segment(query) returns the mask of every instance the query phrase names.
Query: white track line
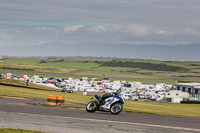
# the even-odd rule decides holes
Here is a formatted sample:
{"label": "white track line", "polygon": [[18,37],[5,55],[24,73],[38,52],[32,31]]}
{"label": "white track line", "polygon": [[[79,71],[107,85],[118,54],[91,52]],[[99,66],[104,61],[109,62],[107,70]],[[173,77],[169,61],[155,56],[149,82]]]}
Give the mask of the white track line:
{"label": "white track line", "polygon": [[[195,131],[200,132],[200,129],[187,128],[181,127],[166,126],[162,125],[158,125],[146,124],[140,123],[124,122],[117,121],[105,120],[92,119],[84,118],[70,117],[60,116],[50,116],[52,117],[56,117],[60,118],[60,117],[69,119],[73,119],[87,121],[102,122],[112,123],[127,124],[131,125],[146,126],[153,127],[162,128],[171,129],[182,130],[191,131]],[[19,114],[26,115],[24,114],[29,115],[42,115],[40,114],[34,114],[22,113],[8,112],[11,113]]]}

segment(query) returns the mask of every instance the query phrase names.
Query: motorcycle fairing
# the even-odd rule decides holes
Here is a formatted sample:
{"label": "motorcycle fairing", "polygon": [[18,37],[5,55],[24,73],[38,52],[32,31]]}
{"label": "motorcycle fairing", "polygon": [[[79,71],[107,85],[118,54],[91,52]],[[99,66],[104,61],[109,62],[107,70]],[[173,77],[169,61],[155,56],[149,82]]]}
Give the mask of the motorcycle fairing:
{"label": "motorcycle fairing", "polygon": [[102,106],[101,107],[105,109],[109,110],[112,104],[120,100],[118,99],[120,98],[114,97],[110,97],[106,99],[105,100],[106,103]]}

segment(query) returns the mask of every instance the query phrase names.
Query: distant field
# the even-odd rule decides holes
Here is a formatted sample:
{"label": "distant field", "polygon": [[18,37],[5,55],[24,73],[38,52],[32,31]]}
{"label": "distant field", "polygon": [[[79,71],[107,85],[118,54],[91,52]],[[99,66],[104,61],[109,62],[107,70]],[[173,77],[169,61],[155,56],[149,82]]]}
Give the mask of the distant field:
{"label": "distant field", "polygon": [[22,65],[35,65],[42,59],[6,59],[4,60],[3,60],[5,64],[9,64]]}
{"label": "distant field", "polygon": [[[72,75],[92,76],[107,77],[113,77],[117,79],[120,78],[129,78],[138,79],[146,81],[151,80],[168,80],[186,82],[200,82],[200,62],[191,62],[169,61],[163,61],[141,60],[130,60],[104,61],[86,60],[54,59],[0,59],[0,71],[16,71],[31,72],[56,73]],[[122,62],[118,63],[115,62]],[[129,64],[130,65],[124,65]]]}
{"label": "distant field", "polygon": [[98,64],[94,63],[89,63],[75,62],[51,62],[49,63],[44,63],[43,65],[45,66],[52,67],[67,68],[84,69],[92,69],[99,66]]}

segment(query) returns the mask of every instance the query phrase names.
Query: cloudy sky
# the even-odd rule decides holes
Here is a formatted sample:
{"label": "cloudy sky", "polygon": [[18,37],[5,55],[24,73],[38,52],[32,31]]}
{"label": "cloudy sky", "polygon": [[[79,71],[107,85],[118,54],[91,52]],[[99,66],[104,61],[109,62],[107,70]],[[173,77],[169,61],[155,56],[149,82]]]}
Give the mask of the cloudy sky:
{"label": "cloudy sky", "polygon": [[20,46],[35,45],[40,45],[57,42],[69,45],[74,45],[80,43],[94,43],[131,44],[135,45],[152,44],[169,45],[192,44],[199,44],[200,40],[200,0],[0,0],[0,47],[5,46],[22,45]]}

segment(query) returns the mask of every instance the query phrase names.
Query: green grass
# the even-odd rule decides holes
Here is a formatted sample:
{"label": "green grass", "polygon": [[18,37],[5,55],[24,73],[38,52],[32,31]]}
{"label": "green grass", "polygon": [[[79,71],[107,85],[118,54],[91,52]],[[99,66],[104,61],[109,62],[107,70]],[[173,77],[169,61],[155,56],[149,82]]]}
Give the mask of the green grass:
{"label": "green grass", "polygon": [[65,101],[68,102],[84,104],[87,104],[89,101],[91,97],[92,96],[86,96],[79,94],[74,93],[74,94],[67,93],[63,93],[59,90],[54,90],[46,88],[42,88],[38,89],[36,88],[32,88],[18,87],[12,86],[0,85],[0,96],[5,96],[16,97],[25,98],[42,99],[47,99],[48,95],[63,96],[65,97]]}
{"label": "green grass", "polygon": [[25,58],[21,59],[20,58],[18,59],[8,59],[4,60],[6,64],[11,64],[24,65],[35,65],[42,59],[25,59],[27,58],[23,59]]}
{"label": "green grass", "polygon": [[[125,100],[124,109],[124,110],[128,112],[145,113],[153,114],[168,115],[182,116],[193,117],[200,117],[200,106],[197,104],[178,104],[164,103],[146,102],[142,102],[127,100]],[[74,94],[67,93],[63,93],[57,90],[53,90],[49,88],[42,88],[40,85],[40,89],[37,89],[37,87],[33,88],[19,87],[4,85],[0,85],[0,96],[18,97],[23,98],[45,99],[47,99],[48,94],[49,95],[61,96],[64,96],[66,102],[83,104],[87,104],[90,100],[92,96],[86,96],[79,94],[74,93]]]}
{"label": "green grass", "polygon": [[138,70],[138,68],[130,68],[122,67],[124,68],[118,67],[98,67],[96,68],[95,69],[95,70],[108,71],[120,71],[118,72],[122,71],[120,72],[134,71]]}
{"label": "green grass", "polygon": [[51,62],[49,63],[45,63],[43,64],[44,66],[53,67],[68,68],[85,69],[90,69],[96,67],[100,66],[99,65],[95,63],[88,63],[74,62]]}
{"label": "green grass", "polygon": [[4,128],[0,128],[0,133],[45,133],[43,132],[36,131],[26,130],[18,129]]}
{"label": "green grass", "polygon": [[73,75],[82,75],[91,76],[95,75],[96,76],[103,77],[104,74],[106,78],[107,77],[117,78],[115,79],[120,78],[133,78],[142,79],[140,80],[144,79],[148,79],[161,80],[165,80],[166,78],[167,77],[160,76],[148,75],[144,75],[132,73],[124,73],[116,71],[112,72],[113,71],[101,71],[89,70],[85,71],[87,70],[83,71],[76,71],[72,72],[75,74]]}
{"label": "green grass", "polygon": [[181,104],[165,103],[147,102],[139,102],[127,100],[124,105],[124,108],[128,110],[127,111],[131,112],[146,113],[157,114],[166,115],[183,116],[196,117],[200,117],[200,106],[197,104]]}

